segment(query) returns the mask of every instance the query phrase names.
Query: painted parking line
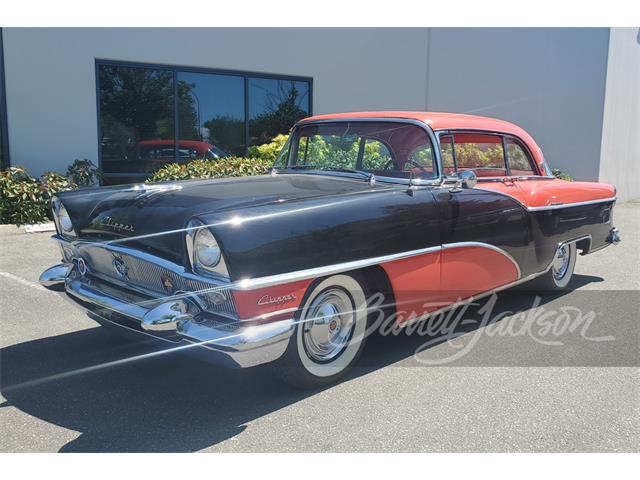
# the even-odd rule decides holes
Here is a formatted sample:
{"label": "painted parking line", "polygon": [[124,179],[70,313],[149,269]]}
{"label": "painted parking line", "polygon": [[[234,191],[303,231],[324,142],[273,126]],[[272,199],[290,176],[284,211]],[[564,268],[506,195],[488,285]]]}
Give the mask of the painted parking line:
{"label": "painted parking line", "polygon": [[53,293],[39,284],[25,279],[23,278],[7,272],[0,271],[0,276],[7,278],[27,287],[38,289],[38,290]]}

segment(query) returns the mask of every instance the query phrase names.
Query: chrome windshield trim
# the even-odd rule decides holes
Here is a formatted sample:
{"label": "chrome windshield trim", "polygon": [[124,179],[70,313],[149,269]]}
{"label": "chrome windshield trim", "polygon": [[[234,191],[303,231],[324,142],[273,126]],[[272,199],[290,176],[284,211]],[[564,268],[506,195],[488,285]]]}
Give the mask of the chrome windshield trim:
{"label": "chrome windshield trim", "polygon": [[[301,120],[295,124],[291,132],[291,136],[295,133],[296,129],[303,126],[332,123],[366,123],[377,122],[400,123],[415,125],[423,129],[427,134],[431,142],[432,150],[434,154],[434,164],[437,170],[437,174],[434,178],[428,179],[405,179],[394,177],[376,176],[376,181],[385,181],[389,183],[396,183],[404,185],[423,186],[435,185],[441,183],[443,177],[439,143],[434,132],[427,123],[416,119],[408,118],[386,117],[376,117],[356,118],[350,117],[348,118],[335,118],[311,120]],[[276,170],[280,173],[290,173],[280,170]],[[288,155],[292,152],[290,148]],[[304,171],[296,173],[304,173]],[[324,172],[330,174],[332,172]],[[354,175],[354,178],[359,178]]]}
{"label": "chrome windshield trim", "polygon": [[451,249],[467,247],[479,247],[488,248],[500,253],[509,259],[514,265],[520,278],[521,274],[519,265],[511,255],[497,246],[481,242],[458,242],[391,254],[325,266],[262,277],[242,279],[232,284],[231,288],[239,290],[251,290],[304,280],[317,278],[390,262],[425,254]]}

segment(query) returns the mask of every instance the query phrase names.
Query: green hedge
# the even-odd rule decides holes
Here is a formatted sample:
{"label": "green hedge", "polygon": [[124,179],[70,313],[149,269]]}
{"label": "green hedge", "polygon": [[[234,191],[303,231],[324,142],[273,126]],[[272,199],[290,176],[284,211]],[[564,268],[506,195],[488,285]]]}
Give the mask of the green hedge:
{"label": "green hedge", "polygon": [[4,171],[0,172],[0,223],[21,225],[23,224],[45,222],[51,219],[50,204],[51,197],[59,191],[77,188],[74,184],[65,177],[55,172],[47,172],[38,179],[31,177],[24,168],[16,167],[11,167]]}
{"label": "green hedge", "polygon": [[81,187],[98,185],[102,178],[102,172],[88,159],[76,160],[68,167],[66,176],[53,172],[47,172],[38,179],[30,176],[24,167],[12,167],[0,172],[0,224],[17,224],[18,225],[45,222],[51,220],[50,202],[51,198],[55,193],[65,190],[72,190]]}
{"label": "green hedge", "polygon": [[564,180],[571,181],[573,180],[571,176],[563,172],[559,169],[552,169],[552,174],[557,178]]}
{"label": "green hedge", "polygon": [[275,136],[271,143],[248,147],[248,157],[267,161],[274,162],[288,139],[288,135],[282,134]]}
{"label": "green hedge", "polygon": [[196,179],[261,175],[269,173],[273,161],[256,158],[229,157],[227,158],[212,160],[197,160],[184,164],[171,163],[165,166],[154,173],[146,182],[173,181],[177,180]]}

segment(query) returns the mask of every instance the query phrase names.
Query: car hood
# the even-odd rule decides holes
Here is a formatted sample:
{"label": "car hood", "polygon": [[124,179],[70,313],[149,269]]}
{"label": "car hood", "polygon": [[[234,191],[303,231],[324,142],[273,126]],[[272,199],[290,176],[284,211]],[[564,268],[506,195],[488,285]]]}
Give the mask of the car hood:
{"label": "car hood", "polygon": [[375,190],[385,190],[393,187],[380,185],[374,186],[359,178],[308,174],[278,174],[253,177],[187,181],[81,190],[63,193],[59,195],[79,233],[79,238],[94,241],[116,241],[159,254],[168,259],[181,263],[184,252],[184,235],[182,231],[191,217],[215,214],[219,218],[227,212],[230,219],[239,210],[272,204],[285,211],[290,204],[313,198],[346,195]]}

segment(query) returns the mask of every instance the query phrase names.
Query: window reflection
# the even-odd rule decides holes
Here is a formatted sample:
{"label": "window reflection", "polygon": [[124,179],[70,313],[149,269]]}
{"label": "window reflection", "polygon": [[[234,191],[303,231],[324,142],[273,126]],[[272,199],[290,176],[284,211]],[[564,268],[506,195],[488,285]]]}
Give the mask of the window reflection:
{"label": "window reflection", "polygon": [[231,154],[243,155],[245,150],[244,93],[244,78],[237,76],[184,72],[178,72],[178,132],[180,140],[178,147],[180,160],[196,158],[217,158]]}
{"label": "window reflection", "polygon": [[286,134],[296,121],[309,116],[310,110],[309,83],[298,81],[257,78],[249,78],[249,145],[257,145],[270,142],[277,134]]}
{"label": "window reflection", "polygon": [[153,171],[171,159],[174,146],[173,95],[173,73],[168,70],[101,65],[99,71],[100,93],[100,112],[102,167],[105,173],[145,173]]}
{"label": "window reflection", "polygon": [[139,181],[168,163],[189,161],[197,159],[217,159],[232,155],[244,156],[249,145],[257,145],[270,142],[278,134],[287,133],[296,121],[310,115],[310,82],[292,79],[256,78],[240,73],[223,73],[182,70],[176,67],[124,65],[115,65],[107,62],[98,64],[99,95],[100,163],[108,184]]}

